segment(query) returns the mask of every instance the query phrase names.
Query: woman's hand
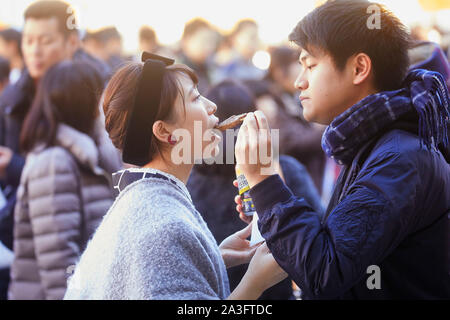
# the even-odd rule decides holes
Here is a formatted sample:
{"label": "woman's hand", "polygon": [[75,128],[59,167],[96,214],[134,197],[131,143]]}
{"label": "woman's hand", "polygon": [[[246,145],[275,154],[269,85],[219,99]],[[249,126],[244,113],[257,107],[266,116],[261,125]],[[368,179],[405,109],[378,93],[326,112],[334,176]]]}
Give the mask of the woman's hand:
{"label": "woman's hand", "polygon": [[257,244],[253,246],[250,246],[250,241],[246,240],[251,234],[251,223],[247,227],[231,235],[222,241],[219,247],[221,254],[227,268],[243,264],[250,262],[251,259],[255,253],[260,244]]}
{"label": "woman's hand", "polygon": [[247,271],[239,284],[229,297],[229,299],[237,299],[241,300],[246,299],[258,299],[264,291],[283,280],[288,276],[287,274],[277,263],[270,252],[265,242],[257,250],[250,263]]}

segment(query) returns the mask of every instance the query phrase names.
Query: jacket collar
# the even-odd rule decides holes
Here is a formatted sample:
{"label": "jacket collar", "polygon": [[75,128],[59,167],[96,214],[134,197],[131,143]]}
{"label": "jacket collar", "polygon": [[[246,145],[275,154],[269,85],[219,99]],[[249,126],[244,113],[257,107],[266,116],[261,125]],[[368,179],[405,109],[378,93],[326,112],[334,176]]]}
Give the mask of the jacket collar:
{"label": "jacket collar", "polygon": [[[92,137],[73,128],[64,124],[59,124],[56,136],[55,145],[59,146],[67,150],[81,166],[86,168],[97,175],[105,175],[110,181],[110,172],[116,171],[120,166],[119,162],[114,162],[115,158],[119,159],[116,154],[108,153],[108,146],[105,145],[106,141],[104,137],[100,121],[96,121],[94,128]],[[33,149],[32,153],[37,153],[43,150],[44,146],[40,144]]]}

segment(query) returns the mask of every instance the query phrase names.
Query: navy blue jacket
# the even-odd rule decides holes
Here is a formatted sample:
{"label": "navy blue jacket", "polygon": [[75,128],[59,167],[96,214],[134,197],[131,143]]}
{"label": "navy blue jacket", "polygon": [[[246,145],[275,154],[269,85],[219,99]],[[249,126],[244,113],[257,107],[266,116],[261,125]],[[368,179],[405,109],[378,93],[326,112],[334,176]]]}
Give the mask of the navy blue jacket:
{"label": "navy blue jacket", "polygon": [[[305,199],[294,196],[278,175],[271,176],[252,188],[250,192],[260,217],[259,226],[268,246],[277,262],[302,289],[302,299],[431,299],[450,299],[450,172],[449,159],[436,149],[430,150],[420,146],[419,136],[405,130],[393,129],[369,143],[355,157],[352,164],[344,168],[326,214],[323,218],[314,211]],[[381,289],[369,289],[367,283],[373,272],[367,270],[372,264],[380,267]]]}

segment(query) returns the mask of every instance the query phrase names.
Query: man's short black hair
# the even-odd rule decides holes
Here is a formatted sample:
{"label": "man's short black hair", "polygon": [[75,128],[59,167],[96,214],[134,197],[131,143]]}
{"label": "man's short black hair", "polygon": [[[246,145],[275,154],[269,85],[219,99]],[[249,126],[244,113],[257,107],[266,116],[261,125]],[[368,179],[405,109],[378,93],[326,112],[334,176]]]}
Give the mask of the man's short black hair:
{"label": "man's short black hair", "polygon": [[54,17],[58,20],[59,31],[66,37],[72,33],[78,31],[76,27],[76,22],[73,8],[67,3],[62,1],[56,0],[41,0],[35,2],[28,6],[24,13],[24,17],[25,21],[30,18],[39,19],[48,19]]}
{"label": "man's short black hair", "polygon": [[[393,90],[400,88],[409,67],[408,50],[410,43],[410,38],[407,30],[400,20],[382,5],[364,0],[330,0],[311,12],[300,21],[289,36],[289,39],[309,52],[312,48],[316,48],[331,56],[337,68],[343,70],[349,57],[358,53],[365,53],[371,58],[374,77],[374,85],[380,91]],[[379,26],[369,25],[377,19],[371,20],[375,12],[379,12]],[[379,11],[368,10],[369,7],[376,5]]]}

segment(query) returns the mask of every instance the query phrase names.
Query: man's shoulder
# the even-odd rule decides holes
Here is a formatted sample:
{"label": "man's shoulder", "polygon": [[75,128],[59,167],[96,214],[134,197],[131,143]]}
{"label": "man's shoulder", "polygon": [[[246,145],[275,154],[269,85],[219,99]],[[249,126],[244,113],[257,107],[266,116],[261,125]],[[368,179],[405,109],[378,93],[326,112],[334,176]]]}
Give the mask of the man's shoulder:
{"label": "man's shoulder", "polygon": [[403,130],[399,129],[395,129],[388,132],[382,136],[380,138],[376,143],[371,153],[372,155],[374,154],[378,156],[385,154],[386,156],[391,155],[396,155],[409,157],[415,155],[425,154],[431,152],[421,141],[420,137],[416,134]]}

